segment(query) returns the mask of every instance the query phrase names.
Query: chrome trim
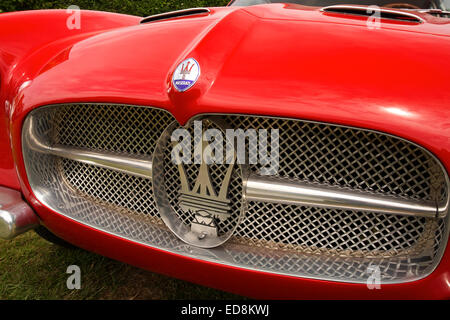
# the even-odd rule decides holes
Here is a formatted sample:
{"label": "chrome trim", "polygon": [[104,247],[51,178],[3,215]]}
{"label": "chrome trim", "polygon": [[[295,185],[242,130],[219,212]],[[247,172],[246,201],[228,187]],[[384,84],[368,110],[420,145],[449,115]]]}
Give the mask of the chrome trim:
{"label": "chrome trim", "polygon": [[203,14],[208,14],[211,12],[210,9],[201,7],[199,8],[192,8],[174,11],[159,14],[148,16],[144,18],[140,21],[141,24],[150,22],[155,21],[167,20],[168,19],[186,16],[198,15]]}
{"label": "chrome trim", "polygon": [[32,209],[22,198],[20,192],[4,187],[0,187],[0,239],[9,240],[25,232],[38,226],[39,224],[39,219]]}
{"label": "chrome trim", "polygon": [[32,114],[26,120],[24,127],[29,129],[26,136],[25,134],[24,145],[27,147],[35,151],[73,160],[84,163],[140,177],[151,179],[152,175],[152,162],[150,158],[107,152],[100,152],[79,148],[47,145],[39,138],[34,129],[36,120]]}
{"label": "chrome trim", "polygon": [[[441,218],[445,218],[449,210],[450,197],[447,197],[447,200],[438,204],[437,207],[437,217]],[[447,191],[450,192],[450,190]]]}
{"label": "chrome trim", "polygon": [[423,13],[431,14],[444,15],[450,15],[450,11],[446,10],[439,9],[435,8],[436,9],[423,9],[418,11],[418,12]]}
{"label": "chrome trim", "polygon": [[[409,200],[401,198],[381,195],[362,191],[346,189],[298,181],[294,181],[284,178],[269,178],[255,175],[251,175],[246,182],[245,191],[245,196],[247,201],[256,201],[321,207],[370,212],[374,212],[382,214],[390,214],[433,218],[437,216],[438,210],[437,206],[433,203],[415,200]],[[443,211],[443,218],[447,211]]]}
{"label": "chrome trim", "polygon": [[[398,15],[407,17],[415,19],[417,21],[409,21],[412,22],[423,23],[426,21],[419,16],[415,14],[403,11],[387,9],[385,8],[370,8],[366,6],[344,5],[330,5],[332,6],[327,6],[320,9],[321,12],[327,12],[347,14],[354,14],[351,12],[345,12],[346,9],[350,10],[354,10],[363,12],[367,15],[369,9],[374,11],[378,11],[381,13],[399,14]],[[398,20],[402,20],[400,19],[387,18],[385,19]],[[337,8],[338,10],[332,10]]]}

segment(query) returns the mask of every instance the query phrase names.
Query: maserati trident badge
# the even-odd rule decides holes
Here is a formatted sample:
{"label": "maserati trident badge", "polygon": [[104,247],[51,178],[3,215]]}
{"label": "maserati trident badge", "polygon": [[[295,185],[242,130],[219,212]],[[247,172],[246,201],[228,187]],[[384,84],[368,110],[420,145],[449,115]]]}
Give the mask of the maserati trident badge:
{"label": "maserati trident badge", "polygon": [[182,92],[186,91],[194,85],[198,79],[200,75],[200,66],[198,62],[193,58],[189,58],[180,63],[175,70],[172,78],[172,82],[174,87],[177,91]]}
{"label": "maserati trident badge", "polygon": [[[216,220],[224,221],[229,217],[230,201],[227,196],[229,186],[235,160],[234,158],[232,163],[227,164],[227,168],[218,193],[217,194],[212,183],[208,166],[204,160],[201,164],[193,189],[189,190],[188,181],[184,167],[182,163],[178,164],[178,168],[181,182],[181,187],[180,206],[186,213],[190,212],[195,216],[191,224],[191,231],[198,234],[200,238],[206,235],[216,237],[218,236]],[[202,140],[202,152],[205,148],[205,144]]]}
{"label": "maserati trident badge", "polygon": [[232,237],[244,215],[245,203],[243,197],[243,177],[247,171],[246,165],[238,164],[236,149],[232,152],[227,153],[223,161],[210,161],[209,156],[216,158],[218,152],[226,153],[224,149],[213,148],[205,131],[212,129],[215,136],[214,140],[219,139],[218,135],[226,133],[225,124],[218,119],[209,118],[198,121],[193,121],[182,127],[175,121],[167,127],[156,145],[152,163],[152,181],[153,191],[160,215],[166,226],[180,239],[186,243],[201,248],[213,248],[222,245]]}

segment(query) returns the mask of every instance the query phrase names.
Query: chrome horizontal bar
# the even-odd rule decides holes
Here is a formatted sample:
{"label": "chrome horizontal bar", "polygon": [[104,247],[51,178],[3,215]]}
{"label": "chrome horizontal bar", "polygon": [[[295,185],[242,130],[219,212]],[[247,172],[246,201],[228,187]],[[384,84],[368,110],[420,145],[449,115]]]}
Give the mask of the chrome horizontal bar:
{"label": "chrome horizontal bar", "polygon": [[152,173],[152,164],[151,160],[135,157],[128,155],[126,156],[113,153],[101,152],[95,152],[79,148],[70,148],[57,146],[55,147],[51,147],[47,149],[50,154],[88,164],[113,170],[140,177],[151,179]]}
{"label": "chrome horizontal bar", "polygon": [[105,168],[135,176],[142,177],[148,179],[152,179],[152,160],[148,157],[108,152],[93,151],[86,149],[73,147],[61,146],[51,146],[42,141],[34,132],[33,116],[26,120],[31,122],[28,126],[28,131],[24,141],[27,145],[27,147],[36,151],[46,153],[57,156],[100,167]]}
{"label": "chrome horizontal bar", "polygon": [[348,190],[336,187],[322,185],[296,181],[280,178],[269,178],[261,176],[251,175],[246,182],[245,189],[245,196],[248,201],[256,201],[297,205],[302,205],[349,210],[410,216],[425,217],[441,217],[445,216],[447,211],[443,208],[438,208],[434,202],[428,202],[413,200],[381,195],[355,190]]}

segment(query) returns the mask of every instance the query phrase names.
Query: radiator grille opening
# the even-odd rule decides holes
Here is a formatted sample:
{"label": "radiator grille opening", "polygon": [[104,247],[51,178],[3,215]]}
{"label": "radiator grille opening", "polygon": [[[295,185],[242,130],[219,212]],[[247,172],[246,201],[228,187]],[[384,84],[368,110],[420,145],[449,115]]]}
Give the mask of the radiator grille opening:
{"label": "radiator grille opening", "polygon": [[[56,211],[79,222],[131,240],[172,252],[241,267],[297,276],[349,282],[366,283],[368,266],[380,266],[383,283],[395,283],[419,279],[432,272],[440,260],[448,238],[448,215],[444,218],[406,216],[309,206],[251,201],[245,203],[245,213],[231,239],[221,246],[211,250],[196,248],[179,240],[163,223],[154,200],[152,180],[41,151],[29,144],[31,131],[44,145],[73,147],[96,151],[141,156],[151,159],[157,142],[164,131],[175,119],[166,111],[148,107],[100,104],[71,104],[37,108],[28,116],[23,129],[23,152],[28,177],[32,188],[39,200]],[[276,176],[297,181],[303,181],[416,201],[439,202],[448,201],[448,177],[438,160],[423,148],[402,139],[377,132],[328,124],[289,119],[240,115],[205,115],[206,119],[221,120],[234,129],[280,129],[280,166]],[[169,192],[172,207],[177,208],[180,188],[176,167],[164,167],[165,187]],[[235,176],[229,192],[235,207],[243,197],[242,177]],[[194,164],[188,168],[191,184],[195,178],[198,168]],[[212,179],[220,179],[222,172],[212,168]],[[259,172],[259,165],[249,165],[251,173]],[[179,215],[188,224],[191,217]],[[230,232],[224,224],[224,232]]]}

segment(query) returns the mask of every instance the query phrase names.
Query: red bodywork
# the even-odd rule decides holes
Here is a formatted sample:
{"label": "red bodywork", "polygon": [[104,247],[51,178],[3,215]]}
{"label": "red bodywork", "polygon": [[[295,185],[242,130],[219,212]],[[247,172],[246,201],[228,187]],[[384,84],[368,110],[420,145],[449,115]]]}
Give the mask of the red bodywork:
{"label": "red bodywork", "polygon": [[[21,151],[21,131],[23,120],[32,109],[45,105],[74,102],[100,102],[155,106],[169,110],[182,124],[195,115],[203,113],[236,113],[281,116],[378,130],[413,141],[434,153],[450,172],[450,121],[449,117],[450,85],[450,20],[422,14],[426,22],[421,24],[404,23],[382,20],[382,29],[368,30],[365,18],[322,13],[316,8],[279,4],[249,7],[212,8],[210,14],[168,20],[139,25],[140,17],[89,11],[81,12],[81,29],[70,30],[65,26],[69,14],[64,11],[43,11],[0,14],[0,71],[1,81],[0,104],[0,185],[20,190],[39,216],[43,224],[58,236],[82,248],[153,271],[256,298],[390,298],[450,298],[450,250],[448,246],[440,264],[432,274],[421,280],[408,283],[384,285],[381,290],[368,290],[365,285],[306,279],[236,268],[177,255],[125,240],[85,226],[62,216],[45,207],[35,198],[27,181]],[[202,65],[202,74],[196,85],[189,91],[182,93],[174,91],[170,80],[174,68],[187,57],[194,57]]]}

